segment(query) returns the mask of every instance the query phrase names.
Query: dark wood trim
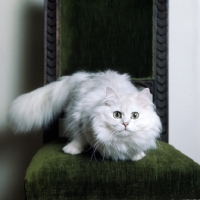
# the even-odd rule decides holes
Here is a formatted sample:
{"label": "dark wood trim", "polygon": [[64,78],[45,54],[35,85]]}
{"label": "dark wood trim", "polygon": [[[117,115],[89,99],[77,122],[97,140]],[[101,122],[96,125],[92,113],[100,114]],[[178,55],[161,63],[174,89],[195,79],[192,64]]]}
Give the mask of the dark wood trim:
{"label": "dark wood trim", "polygon": [[155,89],[155,102],[157,110],[158,113],[161,119],[163,126],[163,132],[161,136],[161,139],[166,142],[168,142],[168,0],[156,0],[156,5],[155,3],[156,8],[155,25],[156,29],[155,40]]}
{"label": "dark wood trim", "polygon": [[[44,61],[45,69],[44,78],[45,84],[48,84],[56,80],[58,76],[57,65],[57,44],[58,37],[57,34],[57,17],[56,19],[57,5],[56,0],[45,0],[45,17],[44,15],[45,20],[44,45],[44,57],[45,55]],[[45,143],[51,140],[56,137],[58,137],[58,120],[54,120],[44,131],[43,138],[43,143]]]}
{"label": "dark wood trim", "polygon": [[45,57],[45,84],[51,83],[57,79],[56,58],[57,54],[56,56],[56,26],[57,28],[56,19],[56,0],[45,0],[45,40],[44,38],[45,44],[45,50],[44,48],[45,54],[44,53]]}
{"label": "dark wood trim", "polygon": [[[149,80],[137,81],[137,84],[142,84],[150,89],[154,95],[154,102],[156,106],[158,114],[161,118],[163,126],[163,132],[161,138],[163,141],[168,142],[168,0],[155,0],[155,19],[154,34],[154,70],[155,76],[154,80]],[[58,76],[59,56],[59,19],[58,11],[59,9],[59,0],[45,0],[45,85],[56,80]],[[58,134],[58,122],[56,121],[49,130],[44,133],[44,142],[48,141],[56,133],[55,138]],[[51,137],[49,132],[49,131],[53,134]],[[54,129],[53,132],[50,130]]]}

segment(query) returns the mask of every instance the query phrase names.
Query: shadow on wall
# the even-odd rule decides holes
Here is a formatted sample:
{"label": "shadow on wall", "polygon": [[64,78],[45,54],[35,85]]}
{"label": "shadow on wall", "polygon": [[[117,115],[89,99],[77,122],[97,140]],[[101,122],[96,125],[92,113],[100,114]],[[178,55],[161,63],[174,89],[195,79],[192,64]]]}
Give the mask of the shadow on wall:
{"label": "shadow on wall", "polygon": [[44,13],[43,8],[42,8],[38,6],[29,6],[29,7],[25,12],[26,19],[25,22],[25,29],[23,30],[24,46],[24,51],[22,56],[24,60],[23,73],[21,76],[22,80],[20,87],[24,91],[22,92],[26,91],[28,92],[34,89],[43,85],[44,75],[44,21]]}
{"label": "shadow on wall", "polygon": [[[0,142],[0,197],[1,200],[8,200],[24,199],[24,182],[23,184],[26,169],[32,157],[41,146],[42,144],[42,133],[35,134],[31,135],[14,135],[12,131],[6,127],[1,127]],[[29,5],[28,6],[24,6],[26,10],[23,10],[23,19],[25,23],[21,26],[25,28],[19,32],[23,33],[18,37],[22,37],[22,47],[16,49],[23,49],[20,53],[20,57],[22,65],[20,67],[19,74],[16,74],[17,80],[16,84],[19,84],[19,91],[16,92],[19,94],[28,92],[34,89],[43,85],[43,60],[44,50],[43,46],[44,42],[44,16],[43,7],[39,6]]]}

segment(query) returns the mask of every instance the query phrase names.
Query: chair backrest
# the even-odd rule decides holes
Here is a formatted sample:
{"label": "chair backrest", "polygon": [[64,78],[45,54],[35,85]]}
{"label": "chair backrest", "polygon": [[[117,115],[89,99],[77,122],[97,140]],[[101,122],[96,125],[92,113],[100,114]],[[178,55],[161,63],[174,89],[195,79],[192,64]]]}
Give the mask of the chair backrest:
{"label": "chair backrest", "polygon": [[[106,0],[97,1],[87,0],[73,1],[75,0],[45,0],[45,70],[46,68],[45,81],[47,84],[55,80],[60,76],[72,73],[79,70],[94,71],[108,69],[114,69],[120,72],[128,72],[133,77],[133,83],[149,87],[154,97],[154,102],[157,108],[158,113],[161,118],[163,126],[163,132],[161,138],[164,141],[168,142],[168,79],[167,75],[168,69],[168,44],[167,36],[168,30],[168,0],[124,0],[126,1],[116,0],[112,1]],[[58,121],[56,121],[44,131],[44,143],[52,138],[58,136]]]}

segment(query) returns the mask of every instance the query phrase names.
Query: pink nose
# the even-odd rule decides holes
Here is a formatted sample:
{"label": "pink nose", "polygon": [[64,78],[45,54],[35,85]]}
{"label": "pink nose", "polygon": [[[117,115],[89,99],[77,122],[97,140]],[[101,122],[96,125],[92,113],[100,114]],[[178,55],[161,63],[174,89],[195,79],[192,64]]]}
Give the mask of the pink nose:
{"label": "pink nose", "polygon": [[128,126],[129,123],[128,122],[124,122],[123,124],[125,127]]}

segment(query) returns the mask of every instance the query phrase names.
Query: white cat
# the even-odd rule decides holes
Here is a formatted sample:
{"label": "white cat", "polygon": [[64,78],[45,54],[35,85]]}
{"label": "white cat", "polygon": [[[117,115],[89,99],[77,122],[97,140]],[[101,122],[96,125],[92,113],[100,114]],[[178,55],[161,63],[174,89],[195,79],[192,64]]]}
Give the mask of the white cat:
{"label": "white cat", "polygon": [[100,153],[103,157],[110,158],[114,160],[139,160],[145,156],[145,151],[152,148],[156,148],[156,140],[159,136],[161,131],[161,122],[155,111],[155,108],[151,100],[151,95],[148,88],[139,91],[131,82],[129,76],[126,74],[121,75],[114,71],[109,70],[104,72],[94,73],[79,72],[72,75],[62,77],[57,81],[35,90],[32,92],[19,96],[12,104],[9,114],[9,119],[11,126],[18,132],[27,132],[40,129],[43,126],[47,126],[56,117],[64,111],[65,115],[64,127],[66,134],[70,141],[63,149],[64,153],[74,154],[80,154],[88,144]]}

